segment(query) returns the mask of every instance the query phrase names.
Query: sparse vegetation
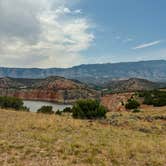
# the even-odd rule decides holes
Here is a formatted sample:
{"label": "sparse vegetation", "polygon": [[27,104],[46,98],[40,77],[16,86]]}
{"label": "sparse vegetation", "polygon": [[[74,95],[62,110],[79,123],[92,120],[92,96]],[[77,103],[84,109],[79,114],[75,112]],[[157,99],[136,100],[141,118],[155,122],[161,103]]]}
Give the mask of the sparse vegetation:
{"label": "sparse vegetation", "polygon": [[148,105],[148,109],[135,114],[131,112],[112,113],[112,112],[107,113],[107,119],[94,121],[93,120],[85,121],[74,119],[70,116],[66,116],[48,115],[32,113],[9,111],[11,110],[0,110],[0,165],[14,165],[38,165],[45,166],[43,165],[83,166],[107,166],[111,165],[116,166],[142,166],[146,165],[159,166],[164,166],[166,162],[166,133],[165,119],[166,115],[166,107],[149,109]]}
{"label": "sparse vegetation", "polygon": [[75,105],[74,105],[72,109],[73,115],[74,118],[87,119],[93,119],[104,118],[106,117],[107,109],[103,106],[101,105],[99,101],[95,100],[87,99],[89,100],[81,100],[77,101]]}
{"label": "sparse vegetation", "polygon": [[53,107],[51,106],[42,106],[41,108],[37,110],[37,113],[52,114],[56,113],[53,111]]}

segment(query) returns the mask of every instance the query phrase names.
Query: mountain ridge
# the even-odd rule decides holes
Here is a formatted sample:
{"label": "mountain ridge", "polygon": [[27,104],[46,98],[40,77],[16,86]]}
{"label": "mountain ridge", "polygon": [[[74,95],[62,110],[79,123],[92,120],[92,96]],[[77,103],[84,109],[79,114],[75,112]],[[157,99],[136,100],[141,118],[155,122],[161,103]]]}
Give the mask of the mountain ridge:
{"label": "mountain ridge", "polygon": [[129,79],[113,80],[107,83],[102,85],[101,88],[107,90],[107,91],[116,92],[116,93],[118,92],[122,93],[120,92],[130,92],[141,91],[148,90],[146,91],[157,89],[164,88],[166,87],[166,83],[153,82],[145,79],[133,78],[129,78]]}
{"label": "mountain ridge", "polygon": [[10,68],[0,67],[0,77],[4,77],[25,78],[45,78],[51,76],[59,76],[64,77],[70,79],[78,80],[89,84],[98,84],[107,82],[114,79],[119,79],[123,78],[126,79],[131,78],[135,78],[146,79],[151,81],[166,82],[166,60],[151,60],[153,61],[149,61],[127,62],[116,63],[96,64],[85,64],[68,68],[50,68],[46,69],[38,68]]}

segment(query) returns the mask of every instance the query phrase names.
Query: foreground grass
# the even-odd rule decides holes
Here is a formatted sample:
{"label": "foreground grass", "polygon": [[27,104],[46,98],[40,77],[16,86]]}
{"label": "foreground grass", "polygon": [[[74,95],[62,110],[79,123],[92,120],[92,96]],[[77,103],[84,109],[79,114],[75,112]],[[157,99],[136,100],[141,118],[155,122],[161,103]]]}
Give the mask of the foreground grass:
{"label": "foreground grass", "polygon": [[8,165],[19,166],[70,166],[74,165],[83,166],[93,165],[102,166],[134,166],[164,166],[166,162],[166,108],[158,108],[147,110],[147,108],[143,112],[135,114],[131,113],[109,113],[107,120],[97,121],[87,121],[75,120],[68,116],[45,115],[41,114],[21,112],[16,112],[8,110],[0,110],[0,165],[4,166]]}

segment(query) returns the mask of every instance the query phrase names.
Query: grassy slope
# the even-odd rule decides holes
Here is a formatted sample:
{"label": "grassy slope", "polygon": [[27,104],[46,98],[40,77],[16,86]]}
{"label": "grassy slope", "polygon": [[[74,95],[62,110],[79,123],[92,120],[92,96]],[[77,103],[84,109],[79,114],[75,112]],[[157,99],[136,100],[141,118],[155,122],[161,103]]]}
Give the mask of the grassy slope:
{"label": "grassy slope", "polygon": [[20,112],[16,112],[8,110],[0,110],[0,165],[33,166],[41,165],[42,166],[70,166],[74,165],[83,166],[93,165],[102,166],[120,165],[125,166],[160,166],[164,166],[166,162],[166,121],[154,118],[161,116],[166,117],[166,108],[163,107],[162,109],[156,108],[157,110],[144,111],[143,113],[134,114],[130,113],[108,113],[108,121],[88,121],[74,120],[67,116],[44,115],[40,114]]}

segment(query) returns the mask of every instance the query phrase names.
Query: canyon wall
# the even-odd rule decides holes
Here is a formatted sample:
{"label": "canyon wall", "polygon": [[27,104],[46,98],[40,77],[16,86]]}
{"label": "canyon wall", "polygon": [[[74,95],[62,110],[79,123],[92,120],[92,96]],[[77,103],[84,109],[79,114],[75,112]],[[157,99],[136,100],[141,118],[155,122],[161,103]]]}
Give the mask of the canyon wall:
{"label": "canyon wall", "polygon": [[11,96],[20,98],[26,100],[37,100],[54,102],[61,103],[67,103],[65,104],[73,103],[77,100],[82,99],[92,98],[93,99],[99,99],[100,97],[100,92],[98,92],[94,90],[89,88],[87,85],[80,82],[74,80],[70,80],[60,77],[48,77],[50,78],[42,79],[21,79],[5,78],[1,78],[0,81],[0,96]]}
{"label": "canyon wall", "polygon": [[17,97],[26,100],[30,100],[47,101],[59,103],[67,103],[65,104],[73,103],[77,100],[82,99],[91,98],[93,99],[98,98],[98,94],[97,94],[94,92],[90,92],[87,90],[76,89],[72,90],[60,90],[56,91],[41,89],[21,89],[23,90],[17,89],[4,89],[0,88],[0,96],[8,96]]}

